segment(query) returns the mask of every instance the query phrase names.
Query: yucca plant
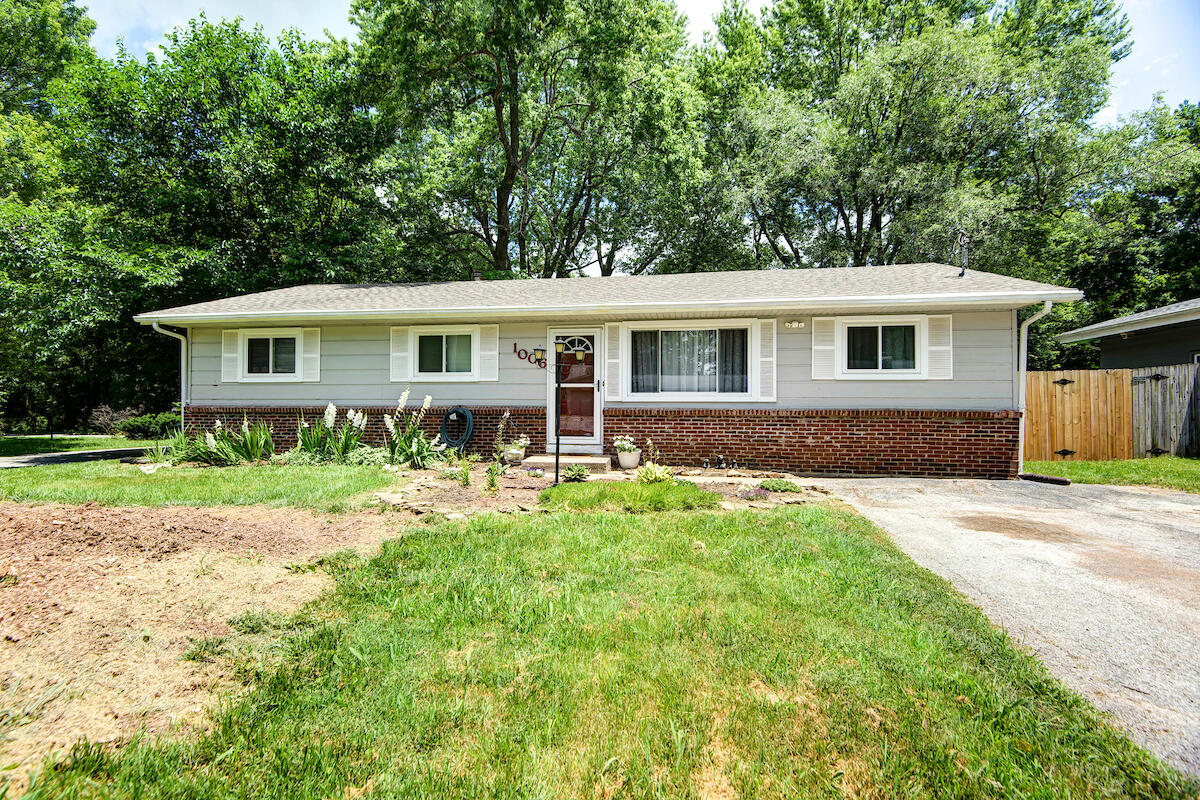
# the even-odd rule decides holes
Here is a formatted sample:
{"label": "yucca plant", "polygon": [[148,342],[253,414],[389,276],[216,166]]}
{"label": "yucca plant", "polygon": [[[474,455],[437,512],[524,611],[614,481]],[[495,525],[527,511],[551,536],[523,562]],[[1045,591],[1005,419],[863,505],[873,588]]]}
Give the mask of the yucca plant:
{"label": "yucca plant", "polygon": [[240,433],[227,433],[223,434],[230,446],[244,461],[255,462],[267,460],[274,455],[275,449],[269,426],[261,422],[254,425],[249,425],[248,421],[244,416]]}
{"label": "yucca plant", "polygon": [[445,448],[440,442],[440,434],[430,441],[421,427],[422,421],[432,402],[432,396],[426,395],[421,407],[410,411],[405,408],[410,389],[406,388],[399,399],[395,415],[384,415],[383,419],[385,430],[385,447],[389,463],[396,465],[405,465],[415,469],[425,469],[441,459]]}

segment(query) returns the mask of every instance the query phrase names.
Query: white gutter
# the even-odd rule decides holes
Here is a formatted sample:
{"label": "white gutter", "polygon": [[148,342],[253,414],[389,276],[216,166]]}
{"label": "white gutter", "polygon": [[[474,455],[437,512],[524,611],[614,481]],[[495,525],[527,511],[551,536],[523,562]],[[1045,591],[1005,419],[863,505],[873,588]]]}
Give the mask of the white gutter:
{"label": "white gutter", "polygon": [[911,307],[919,308],[1024,305],[1040,301],[1069,302],[1081,299],[1084,295],[1077,290],[1063,289],[994,293],[952,293],[881,296],[843,296],[768,298],[753,300],[678,301],[653,303],[639,302],[545,306],[479,306],[412,309],[388,308],[353,310],[321,309],[269,310],[232,312],[172,312],[168,310],[135,315],[135,321],[145,324],[156,322],[179,323],[213,323],[270,320],[364,320],[397,321],[412,319],[462,318],[474,320],[485,316],[490,319],[511,318],[560,317],[564,315],[602,315],[670,313],[700,313],[717,310],[778,310],[784,313],[798,313],[806,310],[821,311],[831,309],[848,310]]}
{"label": "white gutter", "polygon": [[1026,393],[1026,379],[1028,344],[1028,330],[1032,324],[1050,313],[1053,304],[1052,300],[1046,300],[1040,310],[1020,324],[1018,364],[1019,368],[1018,409],[1020,414],[1019,427],[1018,473],[1024,472]]}
{"label": "white gutter", "polygon": [[181,343],[180,355],[181,365],[180,395],[181,401],[180,406],[181,430],[185,430],[185,422],[184,417],[187,400],[188,352],[188,341],[187,336],[162,328],[157,321],[152,324],[152,329],[162,334],[178,339]]}

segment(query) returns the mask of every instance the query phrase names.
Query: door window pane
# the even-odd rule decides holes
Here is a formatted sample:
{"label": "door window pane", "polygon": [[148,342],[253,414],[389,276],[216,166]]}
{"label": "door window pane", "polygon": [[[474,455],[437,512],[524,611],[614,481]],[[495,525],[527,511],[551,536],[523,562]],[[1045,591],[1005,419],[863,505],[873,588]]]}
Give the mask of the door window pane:
{"label": "door window pane", "polygon": [[659,392],[658,362],[659,336],[658,330],[634,330],[632,334],[632,392]]}
{"label": "door window pane", "polygon": [[296,370],[296,339],[292,337],[271,339],[274,355],[272,363],[272,372],[280,374],[294,374]]}
{"label": "door window pane", "polygon": [[439,373],[443,371],[443,337],[439,335],[418,336],[418,371],[422,373]]}
{"label": "door window pane", "polygon": [[594,435],[595,425],[595,387],[567,387],[562,387],[559,427],[561,436],[574,436],[589,437]]}
{"label": "door window pane", "polygon": [[661,331],[660,336],[660,384],[662,392],[715,392],[717,388],[717,338],[715,330],[684,330],[680,331]]}
{"label": "door window pane", "polygon": [[915,326],[910,325],[882,326],[882,369],[889,369],[902,370],[915,369]]}
{"label": "door window pane", "polygon": [[247,374],[268,374],[270,370],[270,350],[271,340],[267,338],[252,338],[247,340]]}
{"label": "door window pane", "polygon": [[847,369],[854,370],[873,370],[879,368],[878,351],[879,328],[875,326],[848,327],[846,333]]}
{"label": "door window pane", "polygon": [[462,373],[471,372],[472,368],[471,342],[472,338],[470,334],[445,335],[445,371],[452,373]]}
{"label": "door window pane", "polygon": [[723,329],[719,331],[719,388],[720,392],[741,393],[748,393],[748,371],[747,367],[748,339],[748,330],[744,329]]}

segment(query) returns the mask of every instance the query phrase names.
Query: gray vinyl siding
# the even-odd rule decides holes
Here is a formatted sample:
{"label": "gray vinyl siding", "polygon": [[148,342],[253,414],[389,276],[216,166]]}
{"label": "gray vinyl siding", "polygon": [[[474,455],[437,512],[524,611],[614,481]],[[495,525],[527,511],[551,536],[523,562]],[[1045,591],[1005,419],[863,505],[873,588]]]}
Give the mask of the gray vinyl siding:
{"label": "gray vinyl siding", "polygon": [[[777,317],[777,402],[760,403],[704,403],[702,407],[818,409],[828,408],[1001,410],[1014,408],[1015,322],[1012,310],[953,313],[953,378],[949,380],[881,381],[811,380],[811,317],[799,316]],[[191,329],[190,404],[198,405],[321,406],[330,401],[342,406],[387,405],[394,403],[406,384],[389,382],[389,327],[385,325],[321,325],[321,381],[308,383],[222,383],[220,367],[221,327]],[[565,327],[571,323],[501,323],[499,329],[499,380],[464,383],[411,383],[414,401],[430,393],[436,405],[544,406],[546,402],[546,372],[517,358],[513,351],[514,340],[522,349],[544,346],[548,327]],[[683,403],[652,403],[604,401],[611,407],[680,407]],[[806,323],[800,330],[786,328],[784,322],[797,319]]]}
{"label": "gray vinyl siding", "polygon": [[1200,322],[1190,322],[1144,330],[1133,333],[1124,338],[1120,336],[1109,336],[1099,340],[1100,366],[1107,369],[1173,365],[1192,362],[1200,350]]}

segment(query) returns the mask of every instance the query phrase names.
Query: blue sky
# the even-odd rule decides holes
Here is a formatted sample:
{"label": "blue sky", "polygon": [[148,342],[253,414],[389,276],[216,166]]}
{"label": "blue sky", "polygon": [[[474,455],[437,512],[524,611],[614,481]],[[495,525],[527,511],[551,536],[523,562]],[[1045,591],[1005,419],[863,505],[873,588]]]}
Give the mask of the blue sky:
{"label": "blue sky", "polygon": [[[1200,102],[1200,0],[1125,0],[1125,10],[1131,20],[1134,43],[1131,55],[1114,67],[1110,105],[1099,114],[1098,122],[1112,122],[1119,116],[1148,107],[1155,92],[1163,91],[1167,102],[1174,106],[1186,99]],[[102,54],[112,55],[120,38],[134,54],[155,49],[167,31],[203,11],[212,19],[240,16],[249,22],[260,23],[268,34],[274,35],[284,28],[295,25],[311,36],[320,36],[326,29],[337,36],[354,36],[355,30],[347,19],[348,2],[344,0],[261,0],[252,3],[239,0],[95,0],[87,6],[90,15],[98,24],[93,43]],[[676,0],[681,10],[688,15],[692,36],[698,41],[706,30],[712,30],[711,18],[720,10],[721,0]]]}

